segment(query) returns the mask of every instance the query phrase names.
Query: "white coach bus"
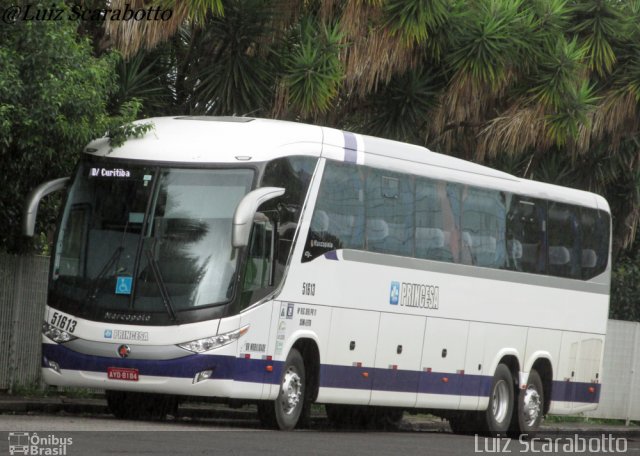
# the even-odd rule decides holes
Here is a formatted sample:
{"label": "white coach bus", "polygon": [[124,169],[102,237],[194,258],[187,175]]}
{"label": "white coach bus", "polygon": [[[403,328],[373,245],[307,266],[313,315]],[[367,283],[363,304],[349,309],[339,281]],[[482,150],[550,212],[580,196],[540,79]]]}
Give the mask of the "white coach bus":
{"label": "white coach bus", "polygon": [[[149,118],[155,129],[112,150],[106,137],[89,143],[68,188],[53,252],[43,334],[42,373],[47,384],[105,389],[110,408],[118,418],[162,417],[173,410],[181,396],[206,397],[239,403],[257,403],[261,421],[287,431],[305,422],[311,403],[325,404],[328,418],[336,423],[392,424],[400,420],[403,411],[427,411],[448,418],[454,432],[533,433],[546,414],[568,414],[598,407],[610,285],[610,216],[607,201],[595,194],[527,180],[407,144],[310,125],[250,118],[216,117]],[[32,234],[39,199],[68,183],[64,177],[42,185],[32,192],[25,215],[25,233]]]}

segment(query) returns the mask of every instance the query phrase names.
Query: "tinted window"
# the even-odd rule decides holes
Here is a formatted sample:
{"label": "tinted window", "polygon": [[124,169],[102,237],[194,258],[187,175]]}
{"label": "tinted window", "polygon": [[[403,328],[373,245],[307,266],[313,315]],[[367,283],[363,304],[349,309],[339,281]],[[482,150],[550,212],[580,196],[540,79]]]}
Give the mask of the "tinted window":
{"label": "tinted window", "polygon": [[413,191],[413,181],[411,177],[374,169],[370,169],[366,179],[366,248],[370,251],[409,256],[413,255],[414,200]]}
{"label": "tinted window", "polygon": [[592,209],[581,208],[581,222],[582,242],[581,275],[582,279],[589,279],[603,272],[606,268],[608,260],[609,232],[609,216],[605,212]]}
{"label": "tinted window", "polygon": [[581,278],[581,264],[582,260],[581,243],[581,232],[579,228],[579,209],[569,205],[551,202],[549,205],[547,222],[548,250],[548,271],[550,275],[564,277],[577,278]]}
{"label": "tinted window", "polygon": [[417,177],[415,187],[415,256],[418,258],[452,262],[453,258],[451,243],[451,233],[455,228],[455,223],[446,190],[446,183]]}
{"label": "tinted window", "polygon": [[607,267],[609,239],[609,217],[606,212],[491,190],[329,161],[326,166],[302,261],[308,261],[328,251],[348,248],[485,267],[579,279],[588,279],[602,273]]}
{"label": "tinted window", "polygon": [[473,264],[486,267],[502,267],[505,261],[506,252],[505,241],[505,221],[506,213],[504,196],[501,192],[467,187],[465,194],[462,215],[462,225],[463,241],[466,248],[470,249]]}
{"label": "tinted window", "polygon": [[314,157],[289,157],[273,160],[266,165],[262,180],[261,187],[282,187],[286,189],[285,194],[278,198],[266,202],[259,210],[277,218],[278,241],[276,250],[277,268],[275,280],[278,281],[282,274],[284,266],[287,264],[302,208],[317,161]]}
{"label": "tinted window", "polygon": [[322,183],[319,192],[306,245],[303,261],[308,261],[326,252],[341,249],[363,249],[365,236],[364,199],[364,181],[361,168],[351,165],[328,161],[325,167]]}
{"label": "tinted window", "polygon": [[505,265],[507,269],[531,273],[546,273],[546,248],[544,228],[546,203],[545,201],[513,195],[511,196],[507,218],[507,236]]}

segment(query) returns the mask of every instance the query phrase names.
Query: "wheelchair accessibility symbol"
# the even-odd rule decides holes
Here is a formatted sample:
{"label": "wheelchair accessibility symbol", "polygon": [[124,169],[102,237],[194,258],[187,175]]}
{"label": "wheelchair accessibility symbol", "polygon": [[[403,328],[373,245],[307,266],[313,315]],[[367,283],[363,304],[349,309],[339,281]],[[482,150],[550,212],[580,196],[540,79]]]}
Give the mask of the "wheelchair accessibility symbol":
{"label": "wheelchair accessibility symbol", "polygon": [[117,277],[115,293],[118,294],[131,294],[132,282],[132,277]]}

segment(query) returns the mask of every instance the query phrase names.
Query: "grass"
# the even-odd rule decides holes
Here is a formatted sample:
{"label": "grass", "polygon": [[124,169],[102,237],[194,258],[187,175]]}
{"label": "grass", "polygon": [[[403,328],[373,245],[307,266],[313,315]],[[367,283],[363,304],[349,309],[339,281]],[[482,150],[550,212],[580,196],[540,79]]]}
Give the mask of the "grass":
{"label": "grass", "polygon": [[92,398],[96,396],[96,391],[91,389],[67,387],[62,388],[48,387],[37,382],[36,383],[26,384],[14,384],[10,390],[12,392],[8,395],[14,396],[34,398],[55,397],[82,398]]}

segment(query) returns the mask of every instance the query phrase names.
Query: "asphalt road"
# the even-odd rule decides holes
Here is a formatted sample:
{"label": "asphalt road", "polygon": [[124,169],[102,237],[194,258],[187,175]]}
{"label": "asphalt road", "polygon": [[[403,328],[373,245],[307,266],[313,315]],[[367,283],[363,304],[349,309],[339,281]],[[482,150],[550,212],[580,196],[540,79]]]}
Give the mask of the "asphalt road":
{"label": "asphalt road", "polygon": [[[26,444],[28,454],[79,455],[252,455],[332,455],[365,456],[378,455],[459,455],[482,454],[597,454],[623,452],[640,455],[640,441],[627,437],[555,436],[557,446],[544,446],[546,441],[524,443],[471,436],[459,436],[446,432],[422,431],[387,432],[344,432],[318,426],[309,430],[286,432],[260,430],[257,421],[245,420],[228,421],[195,420],[189,421],[157,422],[122,421],[106,416],[0,415],[0,455],[9,454],[10,446],[15,450]],[[585,444],[585,451],[566,451],[571,440],[575,444]]]}

